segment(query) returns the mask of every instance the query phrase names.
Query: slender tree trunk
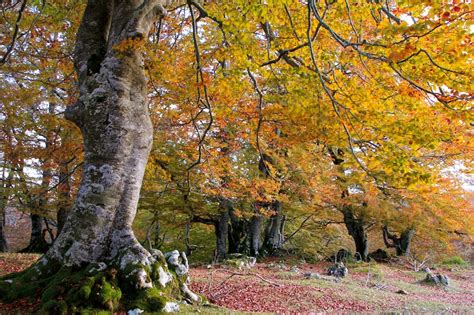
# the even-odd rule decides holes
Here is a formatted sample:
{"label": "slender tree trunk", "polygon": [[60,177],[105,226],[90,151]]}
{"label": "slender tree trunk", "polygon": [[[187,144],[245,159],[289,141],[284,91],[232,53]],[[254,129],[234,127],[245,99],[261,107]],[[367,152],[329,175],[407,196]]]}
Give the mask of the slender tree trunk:
{"label": "slender tree trunk", "polygon": [[194,244],[191,244],[191,239],[190,235],[191,231],[191,222],[189,222],[185,225],[184,242],[185,242],[186,250],[185,252],[188,257],[192,255],[192,252],[198,248],[198,246]]}
{"label": "slender tree trunk", "polygon": [[6,217],[5,208],[1,207],[3,208],[1,212],[0,213],[0,252],[7,252],[8,250],[8,245],[5,232],[5,221]]}
{"label": "slender tree trunk", "polygon": [[249,226],[249,231],[250,251],[250,255],[254,257],[258,256],[260,252],[261,244],[260,237],[261,239],[261,233],[262,217],[260,214],[256,214],[250,219]]}
{"label": "slender tree trunk", "polygon": [[227,208],[222,211],[217,219],[214,224],[215,228],[216,242],[216,256],[215,258],[219,261],[225,259],[227,254],[228,231],[229,225],[229,212]]}
{"label": "slender tree trunk", "polygon": [[8,250],[8,244],[6,239],[5,228],[5,213],[3,210],[0,214],[0,252],[7,252]]}
{"label": "slender tree trunk", "polygon": [[6,233],[5,229],[6,223],[6,210],[10,194],[11,183],[13,179],[13,172],[10,170],[7,178],[3,177],[6,180],[2,184],[1,189],[2,189],[0,197],[0,252],[8,252],[8,245],[5,232]]}
{"label": "slender tree trunk", "polygon": [[5,230],[5,213],[3,212],[1,213],[0,214],[0,252],[7,252],[8,250],[8,244],[6,239]]}
{"label": "slender tree trunk", "polygon": [[354,217],[352,210],[348,207],[343,209],[344,221],[349,234],[350,234],[354,241],[356,249],[356,254],[360,255],[360,259],[367,262],[369,249],[368,242],[368,238],[364,223],[362,219],[358,219]]}

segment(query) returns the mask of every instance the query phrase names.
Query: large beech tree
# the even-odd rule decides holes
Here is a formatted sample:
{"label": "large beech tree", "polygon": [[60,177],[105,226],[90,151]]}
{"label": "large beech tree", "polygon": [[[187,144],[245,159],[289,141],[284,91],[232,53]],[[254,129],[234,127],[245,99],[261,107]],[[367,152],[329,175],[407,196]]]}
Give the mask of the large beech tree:
{"label": "large beech tree", "polygon": [[[145,308],[159,312],[164,305],[165,294],[152,289],[159,287],[164,288],[173,278],[167,270],[162,254],[149,252],[136,240],[131,227],[136,211],[145,168],[152,143],[153,130],[148,110],[142,46],[155,22],[166,13],[164,7],[172,1],[153,0],[147,1],[114,1],[99,0],[88,1],[77,35],[74,56],[74,63],[78,79],[79,97],[75,104],[67,108],[65,117],[76,124],[82,132],[85,153],[83,174],[76,200],[61,233],[50,250],[32,267],[24,273],[2,281],[1,294],[11,300],[21,295],[22,286],[39,286],[47,284],[43,299],[45,310],[52,312],[61,312],[87,302],[112,310],[117,307],[123,290],[135,291],[125,297],[133,302],[126,307],[135,307],[145,303]],[[180,278],[181,291],[192,300],[199,300],[186,286],[185,279]],[[183,271],[175,270],[178,276],[185,277]],[[56,303],[55,299],[66,301],[69,305],[60,302]]]}

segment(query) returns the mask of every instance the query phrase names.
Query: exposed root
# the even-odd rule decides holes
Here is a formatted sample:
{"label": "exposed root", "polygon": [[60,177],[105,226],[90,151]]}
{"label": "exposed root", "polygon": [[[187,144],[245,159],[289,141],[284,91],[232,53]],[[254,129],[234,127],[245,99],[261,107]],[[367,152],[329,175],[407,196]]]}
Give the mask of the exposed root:
{"label": "exposed root", "polygon": [[[170,302],[184,300],[194,304],[202,300],[187,287],[189,279],[187,275],[188,268],[186,256],[176,251],[167,254],[168,264],[162,252],[154,250],[146,264],[141,260],[132,260],[128,251],[113,263],[92,263],[85,267],[80,268],[63,266],[43,258],[34,265],[21,273],[9,275],[0,280],[0,300],[9,303],[17,299],[25,297],[41,297],[41,312],[59,314],[73,313],[86,310],[107,310],[112,311],[138,309],[150,312],[160,312],[169,309]],[[129,263],[122,264],[125,260]]]}

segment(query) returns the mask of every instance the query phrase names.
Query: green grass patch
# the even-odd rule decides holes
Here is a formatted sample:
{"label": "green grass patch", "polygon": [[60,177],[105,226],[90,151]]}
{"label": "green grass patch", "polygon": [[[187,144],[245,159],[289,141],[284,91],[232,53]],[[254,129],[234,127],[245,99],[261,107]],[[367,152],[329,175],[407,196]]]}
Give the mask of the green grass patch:
{"label": "green grass patch", "polygon": [[444,266],[453,266],[464,267],[468,267],[470,266],[468,262],[465,261],[462,257],[458,256],[454,256],[443,260],[441,264]]}

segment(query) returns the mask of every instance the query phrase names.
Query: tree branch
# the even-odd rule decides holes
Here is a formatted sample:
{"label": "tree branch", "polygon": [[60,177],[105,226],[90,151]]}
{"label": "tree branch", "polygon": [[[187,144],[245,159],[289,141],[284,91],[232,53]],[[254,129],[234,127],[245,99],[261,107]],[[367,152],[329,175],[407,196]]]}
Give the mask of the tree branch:
{"label": "tree branch", "polygon": [[16,20],[11,42],[6,51],[4,55],[0,60],[0,66],[4,64],[5,64],[15,45],[17,39],[19,28],[19,24],[22,18],[23,13],[26,7],[27,1],[28,0],[24,0],[19,10],[18,15]]}

